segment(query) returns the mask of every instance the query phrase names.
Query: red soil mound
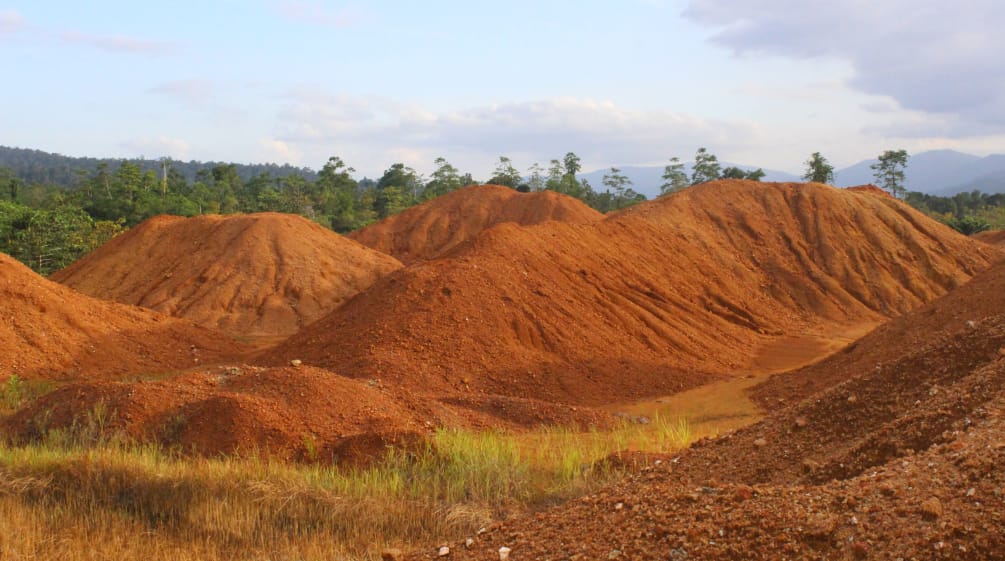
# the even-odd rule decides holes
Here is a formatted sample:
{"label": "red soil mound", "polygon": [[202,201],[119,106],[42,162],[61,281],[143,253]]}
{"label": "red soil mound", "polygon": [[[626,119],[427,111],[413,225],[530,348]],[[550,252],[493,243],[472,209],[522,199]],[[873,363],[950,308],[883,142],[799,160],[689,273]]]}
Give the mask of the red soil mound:
{"label": "red soil mound", "polygon": [[876,321],[911,309],[960,284],[985,267],[995,253],[892,199],[822,186],[724,181],[697,187],[638,206],[589,226],[552,222],[528,228],[502,223],[436,260],[407,268],[387,277],[343,307],[283,343],[264,358],[276,364],[296,357],[356,377],[376,377],[422,390],[480,392],[586,404],[599,404],[675,392],[709,380],[710,374],[732,372],[747,367],[757,348],[773,336],[802,333],[815,326]]}
{"label": "red soil mound", "polygon": [[354,380],[312,367],[265,368],[250,366],[215,366],[156,381],[79,383],[61,387],[28,405],[0,426],[1,431],[18,443],[36,439],[53,429],[91,431],[88,436],[123,434],[137,441],[150,441],[204,455],[258,453],[277,458],[357,463],[382,456],[389,445],[411,445],[438,425],[521,429],[537,425],[604,426],[612,421],[608,414],[510,398],[471,399],[460,397],[432,399],[406,394],[396,394],[376,380]]}
{"label": "red soil mound", "polygon": [[52,275],[52,279],[95,297],[150,308],[235,335],[258,338],[283,337],[332,310],[382,276],[402,266],[397,260],[369,249],[299,216],[271,213],[223,216],[213,215],[188,218],[162,216],[151,219],[111,241],[69,267]]}
{"label": "red soil mound", "polygon": [[775,409],[764,421],[735,433],[698,444],[671,461],[646,470],[601,493],[531,518],[508,523],[479,538],[471,549],[455,548],[451,556],[463,559],[487,558],[503,545],[520,558],[610,558],[614,549],[624,559],[763,559],[938,558],[1001,559],[1005,548],[1005,486],[1005,264],[999,264],[949,295],[883,326],[840,354],[797,373],[803,377],[817,375],[845,381],[792,406]]}
{"label": "red soil mound", "polygon": [[890,198],[894,198],[889,192],[877,186],[869,184],[846,188],[849,190],[862,193],[868,193],[876,195]]}
{"label": "red soil mound", "polygon": [[247,351],[231,339],[181,320],[144,309],[92,299],[56,283],[44,279],[10,257],[0,253],[0,350],[0,373],[32,378],[67,379],[111,378],[134,374],[146,374],[187,367],[203,362],[212,362]]}
{"label": "red soil mound", "polygon": [[284,459],[321,459],[348,453],[358,442],[395,442],[417,433],[425,428],[380,386],[348,379],[320,369],[287,367],[270,369],[247,367],[222,367],[188,373],[165,380],[128,383],[111,382],[68,385],[50,393],[9,419],[4,429],[19,441],[38,437],[43,430],[86,426],[99,414],[104,415],[103,432],[119,431],[142,442],[151,440],[208,455],[256,452]]}
{"label": "red soil mound", "polygon": [[1005,230],[995,230],[993,231],[989,231],[981,232],[973,236],[974,238],[989,244],[1001,245],[1005,245]]}
{"label": "red soil mound", "polygon": [[349,237],[369,247],[394,256],[407,264],[436,257],[490,227],[503,222],[531,225],[551,220],[582,224],[601,220],[604,216],[575,198],[550,191],[530,193],[521,193],[507,187],[492,185],[480,185],[457,190],[352,233]]}

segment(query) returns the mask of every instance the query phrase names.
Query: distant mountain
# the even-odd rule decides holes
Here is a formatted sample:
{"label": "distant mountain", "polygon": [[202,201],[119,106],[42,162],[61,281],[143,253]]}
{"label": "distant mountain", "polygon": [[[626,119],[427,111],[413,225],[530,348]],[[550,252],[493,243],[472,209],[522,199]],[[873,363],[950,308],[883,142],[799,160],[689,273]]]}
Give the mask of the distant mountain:
{"label": "distant mountain", "polygon": [[[911,155],[905,173],[907,190],[945,196],[975,189],[988,193],[1005,192],[1005,155],[998,154],[988,156],[984,158],[951,150],[934,150]],[[851,186],[875,182],[871,165],[878,161],[874,159],[863,161],[835,172],[835,184],[839,186]]]}
{"label": "distant mountain", "polygon": [[[70,157],[37,150],[0,146],[0,168],[6,167],[11,169],[16,177],[29,184],[48,184],[69,187],[75,185],[79,173],[92,174],[102,162],[107,164],[110,170],[115,170],[122,162],[127,161],[138,164],[144,171],[153,170],[159,173],[161,169],[160,161],[153,159],[129,159]],[[316,172],[308,168],[302,168],[284,164],[235,164],[238,175],[245,181],[266,172],[275,177],[284,177],[295,174],[301,175],[313,181],[316,177]],[[210,170],[219,165],[230,165],[224,162],[171,161],[171,167],[192,183],[199,171]]]}
{"label": "distant mountain", "polygon": [[[664,166],[624,166],[617,169],[632,181],[632,189],[645,195],[650,199],[657,197],[660,193],[660,186],[663,182],[662,176],[664,171]],[[610,173],[610,167],[585,173],[580,175],[579,178],[588,180],[592,188],[597,191],[604,191],[603,177]],[[784,182],[801,181],[796,175],[781,171],[765,169],[762,168],[766,175],[763,181],[778,182]],[[722,167],[737,167],[747,171],[752,171],[759,168],[755,166],[743,165],[725,162],[719,162]],[[685,163],[685,171],[690,177],[691,171],[691,163]]]}

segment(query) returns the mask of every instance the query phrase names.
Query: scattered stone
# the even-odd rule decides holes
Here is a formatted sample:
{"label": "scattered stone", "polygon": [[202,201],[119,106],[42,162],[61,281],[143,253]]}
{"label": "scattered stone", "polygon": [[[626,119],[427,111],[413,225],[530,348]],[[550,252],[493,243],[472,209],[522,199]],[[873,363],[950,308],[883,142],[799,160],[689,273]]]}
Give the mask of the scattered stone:
{"label": "scattered stone", "polygon": [[759,447],[763,447],[767,445],[768,443],[766,439],[764,438],[758,438],[752,443],[756,446]]}
{"label": "scattered stone", "polygon": [[507,561],[509,557],[510,551],[511,553],[511,548],[504,546],[499,548],[498,552],[500,561]]}
{"label": "scattered stone", "polygon": [[974,329],[977,327],[977,323],[973,320],[967,320],[965,323],[966,327],[970,329]]}
{"label": "scattered stone", "polygon": [[861,541],[857,541],[852,544],[852,552],[855,558],[859,559],[863,559],[868,557],[869,551],[869,547],[867,543]]}
{"label": "scattered stone", "polygon": [[622,553],[619,549],[614,549],[609,552],[607,559],[611,560],[616,559],[620,557]]}
{"label": "scattered stone", "polygon": [[294,359],[289,362],[290,365],[294,367],[298,367],[302,365],[302,360],[298,359]]}
{"label": "scattered stone", "polygon": [[439,548],[438,552],[438,556],[440,557],[444,557],[450,555],[450,548],[446,546],[443,546]]}
{"label": "scattered stone", "polygon": [[381,557],[382,561],[400,561],[404,558],[403,553],[400,549],[394,548],[385,548],[381,553]]}
{"label": "scattered stone", "polygon": [[797,417],[795,420],[795,426],[798,428],[803,428],[807,426],[808,422],[806,418],[802,417]]}
{"label": "scattered stone", "polygon": [[465,547],[467,548],[471,548],[474,544],[474,539],[469,537],[465,541]]}
{"label": "scattered stone", "polygon": [[855,395],[851,395],[847,398],[847,402],[850,404],[853,404],[857,402],[857,398]]}

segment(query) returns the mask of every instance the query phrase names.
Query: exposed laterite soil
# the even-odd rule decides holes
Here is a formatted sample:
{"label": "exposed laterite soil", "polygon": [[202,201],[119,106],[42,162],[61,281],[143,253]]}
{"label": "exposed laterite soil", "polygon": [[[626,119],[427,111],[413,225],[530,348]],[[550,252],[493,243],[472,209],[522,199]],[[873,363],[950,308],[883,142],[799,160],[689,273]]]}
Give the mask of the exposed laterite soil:
{"label": "exposed laterite soil", "polygon": [[133,375],[146,375],[211,363],[247,353],[247,347],[230,338],[185,321],[148,310],[94,299],[43,278],[10,257],[0,254],[0,377],[17,374],[20,378],[59,380],[114,379]]}
{"label": "exposed laterite soil", "polygon": [[292,337],[263,357],[270,365],[296,358],[358,378],[382,377],[387,383],[444,393],[456,391],[538,398],[548,401],[596,405],[675,393],[747,368],[760,347],[775,339],[835,325],[874,324],[931,300],[960,285],[1000,256],[995,249],[967,238],[885,195],[810,184],[768,184],[740,181],[722,181],[680,191],[591,224],[545,223],[537,226],[497,225],[436,259],[390,274],[342,307]]}
{"label": "exposed laterite soil", "polygon": [[395,257],[407,264],[434,258],[497,224],[508,222],[526,226],[551,221],[584,224],[601,220],[604,216],[573,197],[549,191],[522,194],[508,187],[493,185],[481,185],[468,187],[452,192],[351,233],[349,237],[367,246]]}
{"label": "exposed laterite soil", "polygon": [[150,308],[243,338],[277,341],[331,311],[381,277],[401,267],[396,259],[358,244],[300,216],[274,213],[241,215],[209,215],[190,218],[157,216],[122,234],[70,266],[53,274],[51,278],[90,296]]}
{"label": "exposed laterite soil", "polygon": [[989,231],[981,232],[973,236],[974,238],[984,242],[996,245],[1005,245],[1005,230],[995,230],[993,231]]}
{"label": "exposed laterite soil", "polygon": [[[477,537],[471,547],[452,543],[451,559],[494,559],[500,546],[512,548],[511,559],[1005,559],[1005,312],[1005,265],[998,265],[961,289],[870,334],[838,356],[798,372],[798,376],[824,375],[830,386],[796,403],[777,405],[763,422],[716,439],[703,441],[676,457],[662,460],[601,493],[532,516],[504,523]],[[436,556],[432,546],[415,555],[424,559]]]}

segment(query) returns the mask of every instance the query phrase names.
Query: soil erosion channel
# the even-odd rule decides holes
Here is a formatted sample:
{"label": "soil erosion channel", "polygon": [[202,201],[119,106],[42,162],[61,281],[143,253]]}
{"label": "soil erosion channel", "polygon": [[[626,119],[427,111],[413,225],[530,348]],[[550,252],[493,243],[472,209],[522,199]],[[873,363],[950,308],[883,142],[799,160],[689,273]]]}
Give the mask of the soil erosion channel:
{"label": "soil erosion channel", "polygon": [[841,350],[876,327],[877,323],[840,326],[827,332],[781,337],[762,345],[747,370],[725,379],[672,395],[629,403],[613,404],[602,409],[636,418],[686,418],[695,439],[738,429],[752,424],[764,417],[765,411],[750,398],[749,390],[764,381],[773,374],[794,370],[818,361]]}

